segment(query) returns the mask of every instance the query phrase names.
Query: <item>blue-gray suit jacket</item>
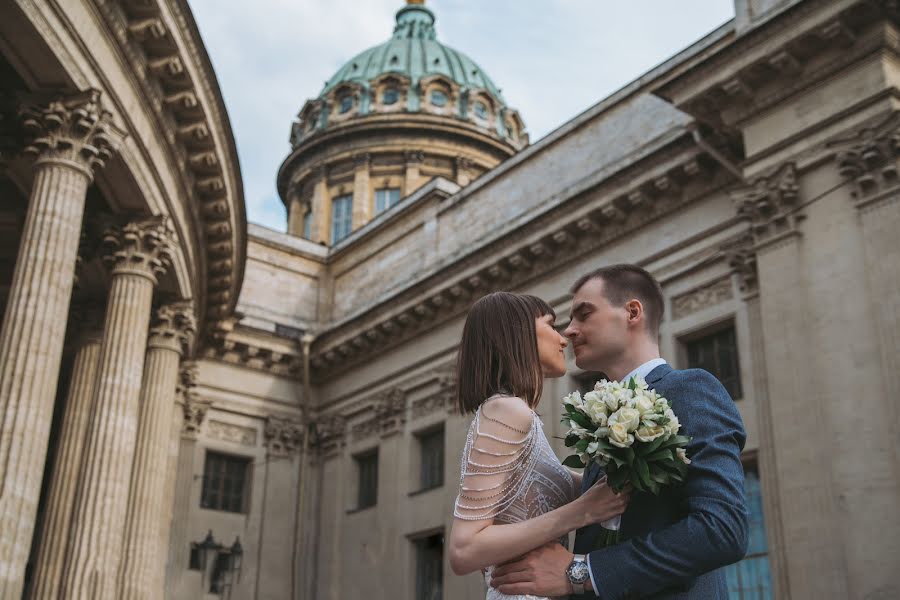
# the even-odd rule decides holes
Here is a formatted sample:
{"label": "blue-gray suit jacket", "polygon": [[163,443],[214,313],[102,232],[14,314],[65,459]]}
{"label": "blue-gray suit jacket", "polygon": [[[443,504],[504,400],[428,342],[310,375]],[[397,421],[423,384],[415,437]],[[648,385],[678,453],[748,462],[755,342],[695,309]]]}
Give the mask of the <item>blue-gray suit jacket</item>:
{"label": "blue-gray suit jacket", "polygon": [[[593,578],[597,585],[596,595],[605,600],[648,598],[674,600],[728,600],[723,567],[742,559],[746,551],[748,535],[748,514],[743,486],[744,476],[740,455],[746,437],[742,421],[734,402],[719,381],[703,369],[673,370],[669,365],[660,365],[645,378],[649,386],[668,399],[682,426],[679,433],[693,438],[687,449],[691,462],[684,485],[668,487],[658,495],[635,492],[622,520],[619,545],[592,551],[599,531],[599,524],[578,529],[575,542],[575,553],[589,554]],[[593,484],[601,472],[595,465],[584,474],[583,489]],[[596,598],[589,594],[577,598]]]}

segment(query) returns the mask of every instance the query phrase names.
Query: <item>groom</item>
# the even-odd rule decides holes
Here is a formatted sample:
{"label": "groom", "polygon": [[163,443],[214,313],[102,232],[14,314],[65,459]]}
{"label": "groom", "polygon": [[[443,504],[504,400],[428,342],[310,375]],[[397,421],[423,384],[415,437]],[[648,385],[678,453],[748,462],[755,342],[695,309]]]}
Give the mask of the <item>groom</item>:
{"label": "groom", "polygon": [[[586,274],[575,283],[571,320],[564,334],[572,340],[577,364],[582,369],[604,373],[611,379],[624,381],[633,376],[643,376],[650,387],[668,399],[682,426],[679,434],[693,437],[687,451],[691,462],[684,485],[663,489],[658,497],[648,493],[635,493],[622,519],[619,544],[593,551],[601,526],[593,525],[577,530],[574,556],[558,543],[548,544],[511,563],[500,566],[493,573],[491,585],[503,593],[556,597],[576,592],[573,598],[631,599],[636,598],[711,600],[728,598],[723,567],[739,560],[745,555],[748,531],[748,514],[745,501],[740,453],[746,440],[742,420],[729,394],[711,374],[700,369],[675,370],[660,358],[657,339],[664,306],[660,285],[645,270],[633,265],[613,265]],[[595,483],[601,474],[595,464],[584,470],[583,491]]]}

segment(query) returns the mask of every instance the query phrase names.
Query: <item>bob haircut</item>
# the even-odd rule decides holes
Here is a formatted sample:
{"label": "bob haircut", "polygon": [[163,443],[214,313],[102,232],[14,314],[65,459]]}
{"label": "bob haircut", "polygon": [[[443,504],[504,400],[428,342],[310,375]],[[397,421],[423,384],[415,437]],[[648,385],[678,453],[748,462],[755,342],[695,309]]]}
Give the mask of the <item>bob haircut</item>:
{"label": "bob haircut", "polygon": [[474,413],[481,404],[496,394],[507,394],[521,398],[533,409],[538,403],[542,394],[543,376],[538,353],[535,320],[549,314],[555,318],[555,311],[543,300],[534,296],[497,291],[481,298],[473,304],[467,316],[459,348],[457,366],[457,406],[461,414]]}

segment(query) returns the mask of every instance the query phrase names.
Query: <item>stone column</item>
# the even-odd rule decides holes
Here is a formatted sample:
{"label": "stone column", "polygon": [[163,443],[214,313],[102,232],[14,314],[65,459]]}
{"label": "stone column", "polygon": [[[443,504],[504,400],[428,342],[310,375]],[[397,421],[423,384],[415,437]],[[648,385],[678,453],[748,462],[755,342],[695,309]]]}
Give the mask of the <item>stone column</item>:
{"label": "stone column", "polygon": [[419,151],[407,151],[404,156],[405,160],[404,185],[402,193],[402,197],[407,197],[419,188],[421,184],[420,167],[424,159],[424,154]]}
{"label": "stone column", "polygon": [[456,183],[462,187],[467,186],[472,180],[472,169],[473,163],[469,158],[462,156],[456,157],[454,162],[455,170]]}
{"label": "stone column", "polygon": [[306,210],[306,208],[302,201],[298,191],[292,190],[288,192],[289,203],[288,201],[288,226],[287,230],[289,234],[299,237],[303,237],[303,221]]}
{"label": "stone column", "polygon": [[352,229],[355,230],[369,222],[372,218],[374,199],[370,189],[370,170],[371,156],[367,153],[362,153],[354,156],[355,167],[353,189],[353,202]]}
{"label": "stone column", "polygon": [[310,235],[310,240],[316,242],[322,242],[329,243],[330,239],[330,232],[329,227],[331,211],[331,206],[327,188],[327,172],[325,167],[319,167],[315,172],[313,176],[313,195],[311,208],[312,212],[312,219]]}
{"label": "stone column", "polygon": [[0,598],[18,598],[21,593],[34,527],[58,377],[87,188],[95,170],[103,165],[121,136],[99,104],[99,92],[90,91],[24,111],[24,126],[34,137],[25,150],[37,157],[26,219],[0,334],[0,549]]}
{"label": "stone column", "polygon": [[152,297],[157,278],[170,266],[172,235],[167,220],[157,218],[108,231],[103,239],[108,252],[104,259],[112,267],[112,272],[94,408],[83,458],[82,478],[67,549],[69,559],[63,581],[63,596],[68,599],[102,600],[115,598],[116,578],[121,560],[130,475],[137,436],[138,411]]}
{"label": "stone column", "polygon": [[207,412],[211,404],[209,400],[202,399],[186,390],[183,407],[184,413],[174,492],[173,516],[171,524],[168,554],[170,558],[166,575],[166,598],[176,595],[181,576],[186,568],[192,532],[187,528],[191,507],[191,496],[194,483],[194,462],[197,439]]}
{"label": "stone column", "polygon": [[162,306],[157,312],[151,325],[140,400],[139,426],[129,492],[123,544],[123,561],[119,579],[118,599],[147,599],[160,597],[163,592],[164,570],[164,558],[160,556],[158,538],[165,511],[165,498],[160,501],[160,490],[166,490],[169,462],[172,418],[181,357],[187,352],[196,328],[190,302]]}
{"label": "stone column", "polygon": [[30,596],[33,600],[56,600],[59,596],[61,581],[66,558],[66,544],[79,478],[79,470],[92,403],[101,346],[103,317],[101,310],[92,307],[76,308],[72,313],[73,325],[79,330],[73,337],[77,348],[72,368],[72,376],[66,400],[59,437],[59,443],[47,495],[44,522],[39,543],[33,578],[34,583]]}

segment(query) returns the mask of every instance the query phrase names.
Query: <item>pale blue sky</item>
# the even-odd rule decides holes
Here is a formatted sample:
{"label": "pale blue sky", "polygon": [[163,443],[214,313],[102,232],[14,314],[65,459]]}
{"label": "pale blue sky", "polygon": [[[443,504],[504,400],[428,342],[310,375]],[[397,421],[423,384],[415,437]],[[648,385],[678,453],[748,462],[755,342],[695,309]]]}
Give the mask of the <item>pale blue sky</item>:
{"label": "pale blue sky", "polygon": [[[507,102],[520,111],[534,142],[733,17],[733,0],[427,0],[427,5],[436,13],[438,40],[474,58],[502,90]],[[288,136],[291,123],[306,99],[317,95],[330,75],[358,52],[387,40],[393,29],[395,12],[406,0],[189,0],[222,89],[238,147],[249,220],[282,231],[286,228],[285,211],[275,189],[276,170],[289,151]]]}

